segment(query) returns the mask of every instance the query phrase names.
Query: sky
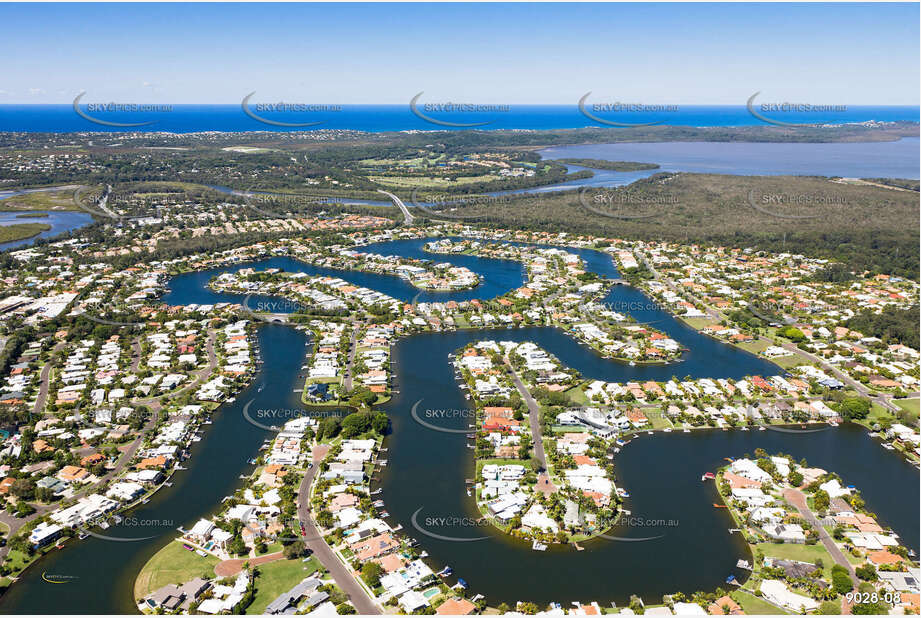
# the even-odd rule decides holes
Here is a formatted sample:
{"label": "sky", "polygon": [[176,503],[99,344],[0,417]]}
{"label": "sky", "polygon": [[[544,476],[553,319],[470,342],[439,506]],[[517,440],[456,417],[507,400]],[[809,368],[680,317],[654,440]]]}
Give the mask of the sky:
{"label": "sky", "polygon": [[151,103],[234,103],[256,90],[254,101],[357,104],[404,104],[422,90],[427,101],[514,104],[571,104],[590,90],[593,99],[635,103],[716,104],[741,105],[757,90],[765,100],[854,105],[919,105],[919,4],[907,4],[625,4],[91,4],[1,4],[0,103],[69,103],[84,90],[84,102]]}

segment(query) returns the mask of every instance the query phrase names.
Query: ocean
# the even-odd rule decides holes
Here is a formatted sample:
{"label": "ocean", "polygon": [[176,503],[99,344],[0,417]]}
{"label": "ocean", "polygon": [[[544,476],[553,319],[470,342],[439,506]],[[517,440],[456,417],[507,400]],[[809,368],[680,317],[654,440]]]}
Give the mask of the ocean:
{"label": "ocean", "polygon": [[[523,105],[495,106],[479,111],[436,111],[420,102],[416,107],[417,112],[438,122],[430,122],[413,113],[409,104],[391,105],[331,105],[317,111],[265,111],[266,107],[254,102],[247,105],[250,112],[272,122],[312,124],[305,127],[290,127],[262,122],[247,115],[240,104],[200,105],[154,105],[152,110],[98,110],[81,104],[80,110],[92,118],[115,123],[149,123],[142,126],[120,127],[98,124],[76,113],[71,104],[39,105],[0,105],[0,132],[108,132],[131,131],[184,133],[210,131],[233,132],[256,131],[358,130],[368,132],[485,129],[549,130],[607,126],[585,116],[576,105]],[[745,105],[729,106],[678,106],[677,111],[593,112],[590,104],[587,111],[605,120],[630,124],[653,123],[675,126],[703,127],[732,126],[772,126],[751,114]],[[844,111],[814,112],[776,112],[763,114],[781,122],[842,124],[875,121],[919,121],[919,106],[850,106]],[[458,124],[477,124],[476,128],[452,126]]]}

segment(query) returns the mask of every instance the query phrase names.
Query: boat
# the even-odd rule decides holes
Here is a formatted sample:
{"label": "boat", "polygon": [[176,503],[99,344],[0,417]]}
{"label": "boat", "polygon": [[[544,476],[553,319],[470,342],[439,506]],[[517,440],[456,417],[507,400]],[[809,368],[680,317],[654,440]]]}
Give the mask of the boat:
{"label": "boat", "polygon": [[702,481],[715,479],[715,474],[711,472],[708,472],[703,475],[702,475],[701,479]]}
{"label": "boat", "polygon": [[759,426],[758,430],[760,431],[764,431],[766,430],[764,426],[762,425],[763,426]]}
{"label": "boat", "polygon": [[690,433],[690,429],[686,428],[684,430],[683,428],[683,433]]}
{"label": "boat", "polygon": [[532,544],[532,550],[539,551],[546,551],[548,547],[547,545],[542,543],[535,539]]}
{"label": "boat", "polygon": [[743,559],[741,559],[737,561],[736,567],[742,569],[751,570],[752,568],[749,562]]}
{"label": "boat", "polygon": [[445,577],[449,576],[453,574],[453,570],[450,566],[446,566],[446,567],[437,573],[438,576]]}
{"label": "boat", "polygon": [[895,448],[890,444],[886,443],[882,443],[883,448],[887,449],[888,450],[895,450]]}
{"label": "boat", "polygon": [[468,488],[466,491],[468,497],[473,495],[470,489]]}
{"label": "boat", "polygon": [[714,503],[713,502],[713,507],[716,508],[729,508],[725,505],[722,505]]}
{"label": "boat", "polygon": [[85,532],[81,532],[78,536],[79,539],[81,540],[85,539],[89,537],[89,533]]}
{"label": "boat", "polygon": [[459,587],[465,590],[468,586],[467,582],[463,579],[459,578],[456,587]]}

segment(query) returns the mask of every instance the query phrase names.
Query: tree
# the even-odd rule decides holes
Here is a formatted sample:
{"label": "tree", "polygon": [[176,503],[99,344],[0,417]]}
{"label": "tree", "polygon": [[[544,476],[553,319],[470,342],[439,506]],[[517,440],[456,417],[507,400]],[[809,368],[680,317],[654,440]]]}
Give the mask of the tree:
{"label": "tree", "polygon": [[841,401],[840,410],[843,419],[850,421],[863,419],[867,417],[871,408],[871,402],[867,399],[856,397],[849,397]]}
{"label": "tree", "polygon": [[10,493],[15,496],[27,500],[34,497],[35,485],[31,480],[25,479],[16,479],[10,487]]}
{"label": "tree", "polygon": [[824,512],[828,509],[830,504],[830,500],[829,496],[827,492],[821,489],[820,489],[815,492],[814,497],[814,505],[816,510],[820,512]]}
{"label": "tree", "polygon": [[302,541],[295,541],[284,547],[283,552],[284,557],[289,560],[299,558],[304,554],[305,546]]}
{"label": "tree", "polygon": [[380,579],[383,573],[383,569],[378,563],[369,561],[363,564],[361,570],[361,576],[364,582],[372,589],[373,589],[380,585]]}
{"label": "tree", "polygon": [[855,573],[859,579],[866,581],[876,581],[878,577],[877,571],[873,565],[869,563],[860,566],[855,569]]}
{"label": "tree", "polygon": [[839,594],[843,595],[852,590],[853,586],[848,570],[844,567],[836,564],[836,565],[832,567],[832,584],[835,591]]}

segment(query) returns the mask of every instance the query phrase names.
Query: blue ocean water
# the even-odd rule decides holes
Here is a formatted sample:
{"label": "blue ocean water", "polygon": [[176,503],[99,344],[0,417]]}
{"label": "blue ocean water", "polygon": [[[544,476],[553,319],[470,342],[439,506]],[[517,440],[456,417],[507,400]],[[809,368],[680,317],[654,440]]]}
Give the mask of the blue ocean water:
{"label": "blue ocean water", "polygon": [[[408,104],[392,105],[341,105],[338,110],[302,111],[257,111],[256,103],[250,103],[249,110],[270,121],[292,123],[320,123],[307,127],[286,127],[261,122],[248,116],[239,104],[203,105],[175,105],[151,111],[91,111],[83,104],[80,109],[92,117],[108,122],[130,123],[151,122],[139,127],[114,127],[95,123],[78,115],[70,104],[50,105],[0,105],[0,132],[29,132],[132,131],[184,133],[206,131],[242,132],[251,131],[359,130],[369,132],[400,131],[462,130],[466,129],[429,122],[415,115]],[[459,124],[470,123],[487,123],[474,128],[537,130],[564,129],[606,126],[583,115],[576,105],[509,105],[506,109],[478,111],[428,111],[421,102],[416,109],[437,121]],[[677,111],[647,112],[591,112],[608,121],[634,124],[655,122],[675,126],[771,126],[750,114],[745,105],[731,106],[679,106]],[[849,106],[846,111],[764,113],[770,118],[789,123],[820,123],[841,124],[871,121],[919,121],[920,106]]]}

